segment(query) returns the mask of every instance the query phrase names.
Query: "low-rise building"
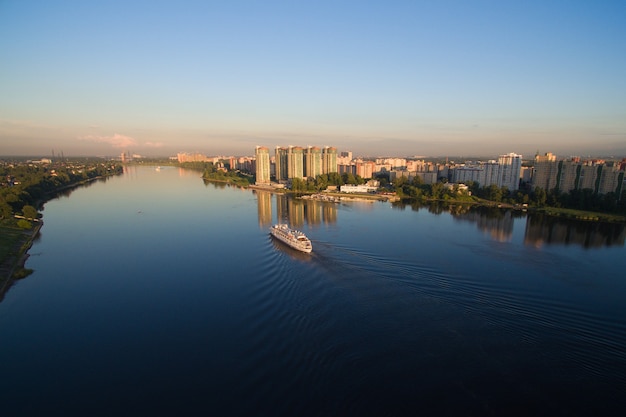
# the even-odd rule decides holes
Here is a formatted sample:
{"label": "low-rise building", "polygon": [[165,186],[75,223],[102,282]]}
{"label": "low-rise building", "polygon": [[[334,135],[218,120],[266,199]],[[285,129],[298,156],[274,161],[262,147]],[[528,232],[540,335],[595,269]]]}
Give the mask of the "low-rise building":
{"label": "low-rise building", "polygon": [[349,193],[368,193],[375,192],[378,188],[379,187],[368,185],[342,185],[340,188],[340,192]]}

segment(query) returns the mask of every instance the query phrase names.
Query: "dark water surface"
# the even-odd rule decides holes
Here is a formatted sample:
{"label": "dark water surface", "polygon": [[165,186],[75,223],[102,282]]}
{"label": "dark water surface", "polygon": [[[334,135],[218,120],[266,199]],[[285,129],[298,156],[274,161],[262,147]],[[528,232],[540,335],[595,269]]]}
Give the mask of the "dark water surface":
{"label": "dark water surface", "polygon": [[[498,211],[427,208],[360,202],[336,204],[296,200],[273,194],[204,184],[195,171],[130,167],[125,175],[92,184],[46,204],[41,238],[33,246],[27,266],[36,272],[12,287],[0,305],[0,412],[4,415],[108,416],[113,415],[320,415],[520,415],[566,416],[626,415],[626,255],[624,226],[571,223]],[[270,239],[267,228],[279,219],[306,232],[313,242],[314,254],[304,256]]]}

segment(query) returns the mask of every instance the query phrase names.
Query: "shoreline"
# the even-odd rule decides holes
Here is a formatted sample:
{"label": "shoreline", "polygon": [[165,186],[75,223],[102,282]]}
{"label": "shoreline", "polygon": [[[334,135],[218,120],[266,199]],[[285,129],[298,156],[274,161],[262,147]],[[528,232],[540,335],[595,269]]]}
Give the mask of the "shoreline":
{"label": "shoreline", "polygon": [[254,190],[265,191],[280,194],[290,194],[297,198],[307,195],[318,194],[341,198],[341,202],[345,202],[346,200],[359,201],[372,201],[392,202],[401,200],[398,196],[394,195],[365,194],[353,193],[329,192],[321,191],[323,192],[306,192],[298,193],[285,189],[277,188],[270,186],[250,185],[247,187]]}
{"label": "shoreline", "polygon": [[15,272],[20,269],[23,269],[29,256],[28,252],[31,248],[43,225],[43,220],[37,220],[30,231],[22,230],[22,238],[17,241],[14,245],[15,254],[7,256],[7,257],[0,266],[0,301],[2,301],[6,293],[19,278],[14,277]]}
{"label": "shoreline", "polygon": [[[29,256],[28,252],[32,246],[44,223],[42,218],[32,220],[33,226],[31,230],[21,230],[17,227],[7,227],[7,229],[17,230],[22,234],[21,238],[17,239],[7,257],[0,262],[0,301],[3,299],[6,292],[18,278],[14,278],[14,274],[20,269],[23,269]],[[38,211],[49,201],[57,197],[60,192],[79,187],[90,183],[94,181],[108,178],[111,175],[103,175],[83,180],[77,183],[65,185],[51,192],[45,194],[43,198],[39,200],[35,203]],[[1,230],[5,226],[0,226]]]}

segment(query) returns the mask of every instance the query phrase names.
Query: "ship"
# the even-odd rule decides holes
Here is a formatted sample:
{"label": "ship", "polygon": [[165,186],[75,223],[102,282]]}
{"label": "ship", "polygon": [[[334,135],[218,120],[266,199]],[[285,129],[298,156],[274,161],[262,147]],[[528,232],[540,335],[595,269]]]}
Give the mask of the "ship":
{"label": "ship", "polygon": [[311,241],[307,238],[305,234],[300,231],[294,230],[283,224],[275,224],[270,229],[270,234],[277,239],[295,249],[309,254],[312,250],[312,246]]}

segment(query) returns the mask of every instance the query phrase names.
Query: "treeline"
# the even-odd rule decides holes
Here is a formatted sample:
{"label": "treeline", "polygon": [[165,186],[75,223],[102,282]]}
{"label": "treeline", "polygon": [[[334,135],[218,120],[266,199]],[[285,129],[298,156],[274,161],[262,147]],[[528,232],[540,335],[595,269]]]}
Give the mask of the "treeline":
{"label": "treeline", "polygon": [[20,215],[31,219],[36,217],[38,205],[50,195],[60,190],[94,178],[122,173],[123,169],[121,165],[112,163],[80,163],[73,164],[69,163],[49,165],[39,165],[23,163],[0,165],[0,219],[6,222],[13,220],[15,215]]}
{"label": "treeline", "polygon": [[[400,198],[413,199],[424,201],[433,199],[440,200],[451,200],[473,202],[478,202],[482,199],[497,203],[516,205],[526,205],[536,207],[546,207],[563,208],[626,215],[626,190],[619,199],[617,194],[612,192],[605,194],[596,194],[590,189],[575,190],[565,193],[561,193],[556,190],[546,191],[539,187],[532,189],[523,189],[512,191],[505,187],[500,187],[493,185],[481,187],[478,183],[472,182],[468,183],[468,192],[459,189],[457,185],[450,188],[446,187],[443,182],[432,184],[423,184],[419,177],[415,177],[410,182],[407,178],[401,177],[393,180],[390,185],[390,189],[396,192]],[[384,176],[380,178],[384,180]]]}
{"label": "treeline", "polygon": [[240,187],[248,187],[253,181],[253,176],[245,174],[237,170],[231,170],[221,169],[221,167],[215,167],[214,163],[206,162],[193,162],[189,163],[182,163],[181,166],[185,168],[195,169],[199,169],[203,171],[202,179],[209,181],[214,181],[223,182],[236,185]]}
{"label": "treeline", "polygon": [[335,186],[339,187],[342,185],[358,185],[365,184],[366,180],[359,176],[349,173],[340,174],[335,172],[326,174],[319,175],[315,178],[300,179],[296,178],[292,179],[292,185],[291,190],[295,192],[317,192],[326,190],[328,186]]}
{"label": "treeline", "polygon": [[[469,192],[462,189],[457,185],[451,187],[447,187],[444,182],[439,182],[431,184],[424,184],[420,177],[414,177],[411,181],[405,177],[396,177],[389,185],[390,190],[395,192],[402,199],[411,199],[419,201],[436,200],[441,200],[445,201],[450,200],[465,202],[476,202],[476,199],[471,196]],[[379,176],[382,185],[387,179],[384,175]]]}

